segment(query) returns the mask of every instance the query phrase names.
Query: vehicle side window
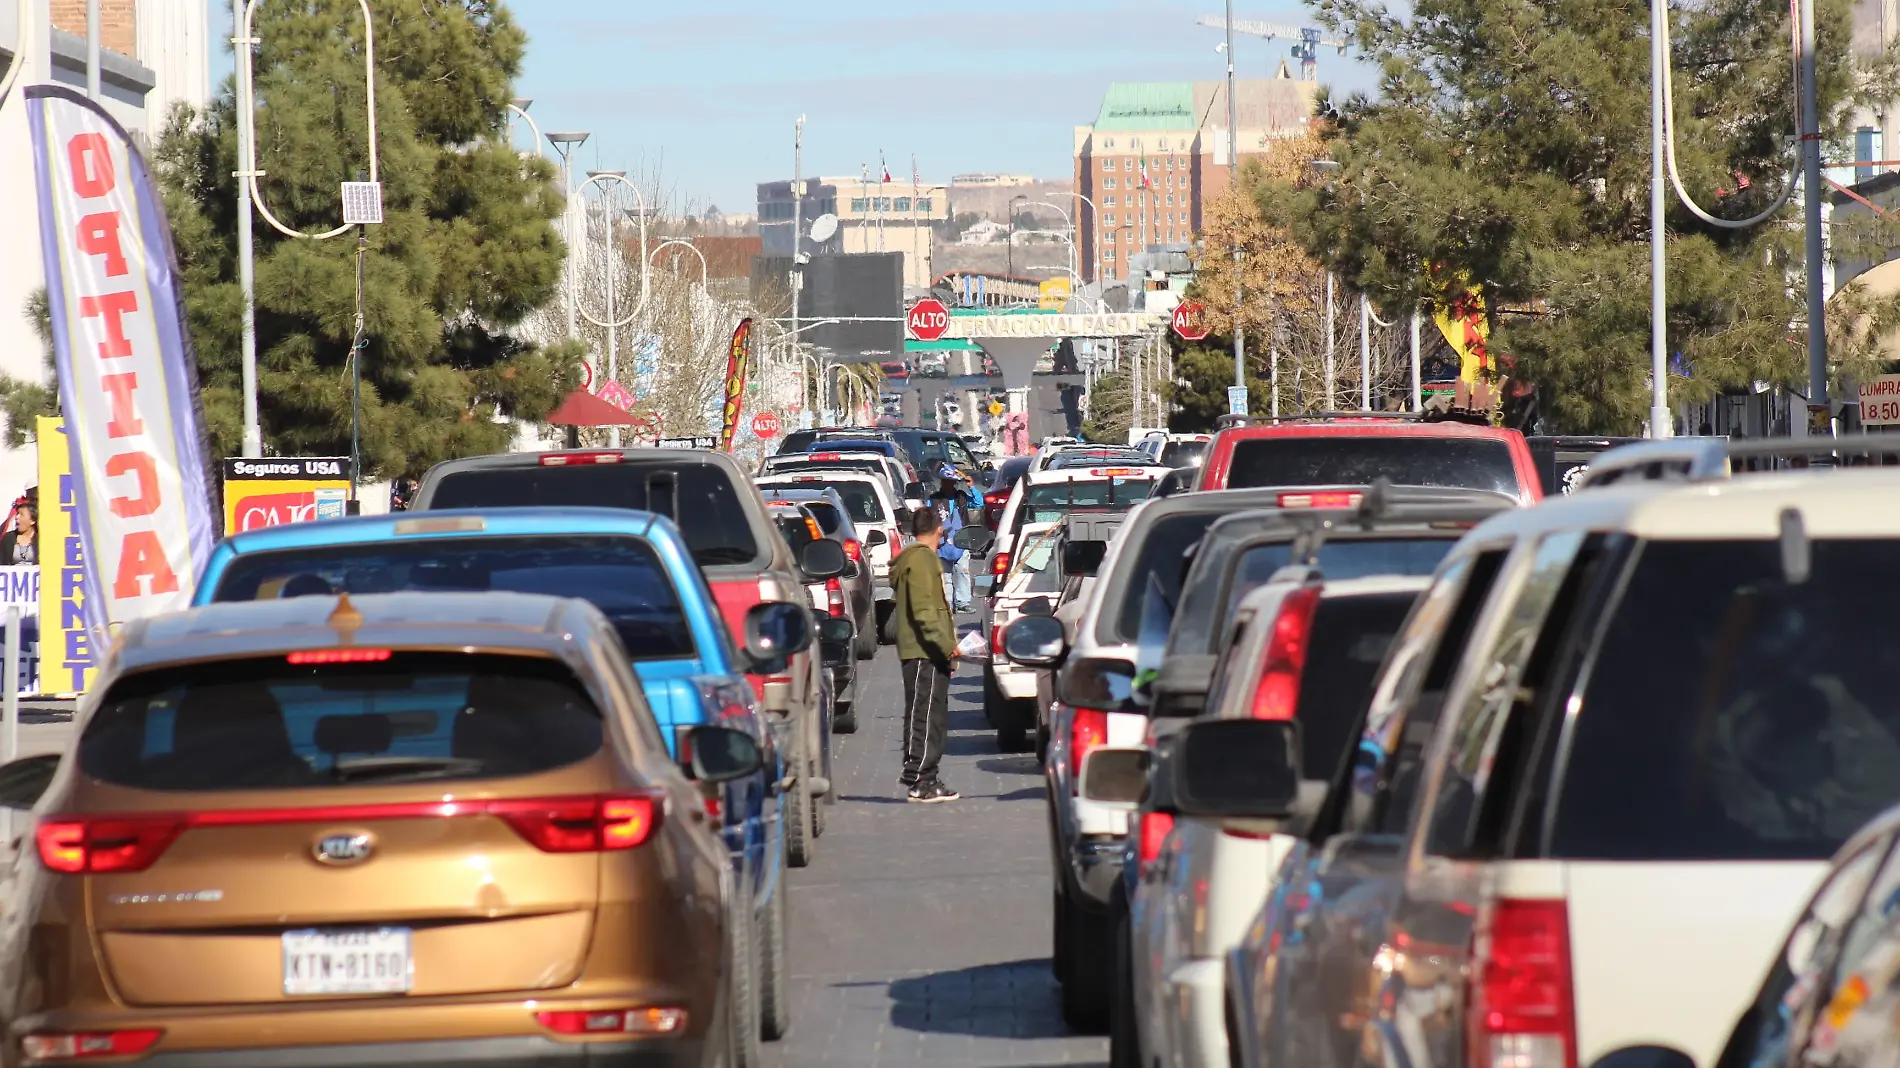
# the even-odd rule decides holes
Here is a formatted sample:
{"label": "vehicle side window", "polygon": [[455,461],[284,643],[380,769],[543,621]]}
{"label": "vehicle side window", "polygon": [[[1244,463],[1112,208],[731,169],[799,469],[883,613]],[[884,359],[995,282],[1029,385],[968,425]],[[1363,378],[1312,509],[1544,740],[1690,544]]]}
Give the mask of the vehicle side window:
{"label": "vehicle side window", "polygon": [[973,467],[977,466],[974,459],[962,441],[955,437],[947,437],[942,440],[951,462],[956,465],[961,466]]}
{"label": "vehicle side window", "polygon": [[1439,743],[1443,768],[1424,827],[1427,854],[1466,857],[1478,844],[1483,802],[1496,769],[1501,789],[1514,778],[1498,767],[1501,753],[1508,764],[1521,755],[1506,746],[1508,724],[1517,719],[1520,733],[1537,680],[1526,678],[1535,651],[1549,650],[1554,643],[1543,639],[1545,621],[1584,540],[1583,531],[1553,533],[1538,543],[1526,574],[1488,645],[1476,654],[1467,690],[1459,695],[1447,737]]}
{"label": "vehicle side window", "polygon": [[1410,822],[1417,797],[1425,747],[1433,732],[1449,679],[1509,552],[1501,547],[1450,563],[1423,597],[1393,649],[1374,694],[1354,771],[1352,804],[1346,829],[1381,834],[1401,834]]}
{"label": "vehicle side window", "polygon": [[620,714],[622,723],[631,721],[634,736],[626,740],[635,747],[635,752],[665,753],[667,749],[665,740],[637,679],[630,666],[631,658],[613,627],[603,621],[594,627],[595,671],[601,679],[616,707],[605,711],[611,714]]}

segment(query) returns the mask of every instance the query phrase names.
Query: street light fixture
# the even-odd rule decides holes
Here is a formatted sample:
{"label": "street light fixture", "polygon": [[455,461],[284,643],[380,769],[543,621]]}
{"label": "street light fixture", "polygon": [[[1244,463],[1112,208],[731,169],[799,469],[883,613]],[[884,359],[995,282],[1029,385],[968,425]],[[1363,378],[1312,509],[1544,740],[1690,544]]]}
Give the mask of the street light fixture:
{"label": "street light fixture", "polygon": [[515,98],[507,107],[511,113],[509,121],[509,142],[512,148],[513,116],[517,115],[527,122],[533,135],[533,143],[536,154],[546,158],[546,150],[541,144],[541,134],[538,125],[527,112],[533,101],[529,98]]}
{"label": "street light fixture", "polygon": [[583,131],[549,132],[546,137],[560,155],[562,171],[562,190],[565,197],[563,235],[566,245],[568,283],[565,287],[566,323],[568,337],[572,340],[577,330],[577,314],[572,271],[574,251],[577,246],[573,223],[574,191],[572,185],[571,153],[588,140],[590,133]]}
{"label": "street light fixture", "polygon": [[[643,194],[637,185],[628,179],[625,171],[613,170],[588,171],[588,178],[575,193],[573,200],[577,203],[589,185],[618,182],[632,191],[639,210],[638,218],[641,246],[641,294],[639,304],[624,318],[616,318],[616,270],[608,269],[608,306],[606,319],[596,318],[575,302],[580,315],[594,325],[606,329],[608,337],[608,378],[617,378],[617,329],[633,322],[646,312],[650,295],[650,276],[647,258],[647,219],[649,210]],[[606,233],[610,261],[613,250],[613,212],[609,210],[602,212],[607,222]],[[620,444],[619,427],[610,428],[611,446],[618,448]]]}

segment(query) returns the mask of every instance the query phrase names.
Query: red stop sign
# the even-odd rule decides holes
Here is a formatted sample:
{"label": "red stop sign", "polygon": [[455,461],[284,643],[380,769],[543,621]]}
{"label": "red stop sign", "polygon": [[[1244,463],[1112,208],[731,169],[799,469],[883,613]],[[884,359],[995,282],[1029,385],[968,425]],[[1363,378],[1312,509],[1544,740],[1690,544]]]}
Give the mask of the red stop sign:
{"label": "red stop sign", "polygon": [[1199,302],[1190,301],[1178,304],[1172,315],[1171,326],[1174,332],[1184,340],[1194,342],[1205,339],[1211,331],[1205,322],[1205,306]]}
{"label": "red stop sign", "polygon": [[781,427],[779,418],[775,414],[768,412],[762,412],[755,415],[751,423],[754,434],[761,439],[769,439],[776,436],[780,431]]}
{"label": "red stop sign", "polygon": [[949,328],[950,314],[944,303],[932,298],[926,298],[917,302],[908,313],[907,324],[911,336],[921,341],[936,341],[942,338]]}

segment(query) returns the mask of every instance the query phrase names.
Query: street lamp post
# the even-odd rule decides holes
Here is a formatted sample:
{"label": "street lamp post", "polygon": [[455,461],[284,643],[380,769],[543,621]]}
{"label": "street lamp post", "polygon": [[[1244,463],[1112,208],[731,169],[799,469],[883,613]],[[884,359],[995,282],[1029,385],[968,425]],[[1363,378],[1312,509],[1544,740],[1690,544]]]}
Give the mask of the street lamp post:
{"label": "street lamp post", "polygon": [[[1225,48],[1228,116],[1228,149],[1231,186],[1237,187],[1239,175],[1237,119],[1236,80],[1233,38],[1234,24],[1232,0],[1226,0]],[[1236,387],[1246,388],[1244,332],[1240,324],[1240,318],[1243,296],[1240,276],[1242,259],[1242,251],[1237,238],[1232,251],[1236,275],[1234,291],[1235,316],[1233,342]]]}
{"label": "street lamp post", "polygon": [[527,122],[533,135],[532,139],[536,154],[545,159],[547,150],[540,144],[542,136],[537,124],[527,112],[532,103],[532,99],[517,97],[507,106],[510,112],[509,129],[510,146],[512,147],[513,116],[518,116]]}
{"label": "street lamp post", "polygon": [[[650,278],[647,259],[647,231],[648,205],[639,187],[627,178],[624,171],[597,170],[589,172],[588,179],[575,191],[575,200],[579,202],[589,185],[617,183],[631,190],[638,206],[641,249],[641,293],[638,305],[624,318],[617,318],[617,308],[614,304],[617,286],[617,268],[613,237],[614,219],[613,204],[604,207],[608,267],[607,272],[609,304],[606,319],[596,318],[575,300],[575,306],[581,316],[594,325],[607,331],[609,345],[607,378],[617,379],[617,329],[633,322],[645,313],[650,295]],[[620,447],[620,427],[610,428],[610,444],[616,448]]]}
{"label": "street lamp post", "polygon": [[569,338],[574,339],[577,333],[577,321],[574,260],[579,243],[574,222],[574,209],[578,194],[572,183],[572,153],[589,139],[590,133],[586,131],[557,131],[546,135],[546,139],[553,144],[561,159],[562,177],[562,190],[565,195],[563,236],[567,244],[565,266],[567,277],[565,292],[566,331]]}

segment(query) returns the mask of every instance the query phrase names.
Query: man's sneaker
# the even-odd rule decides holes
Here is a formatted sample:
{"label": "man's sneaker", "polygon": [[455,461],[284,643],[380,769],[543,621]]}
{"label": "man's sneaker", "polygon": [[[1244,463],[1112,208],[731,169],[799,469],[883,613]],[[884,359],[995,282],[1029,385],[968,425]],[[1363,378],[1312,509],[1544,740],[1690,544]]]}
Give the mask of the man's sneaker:
{"label": "man's sneaker", "polygon": [[961,795],[939,780],[913,787],[908,794],[908,801],[927,804],[947,802],[960,799]]}

